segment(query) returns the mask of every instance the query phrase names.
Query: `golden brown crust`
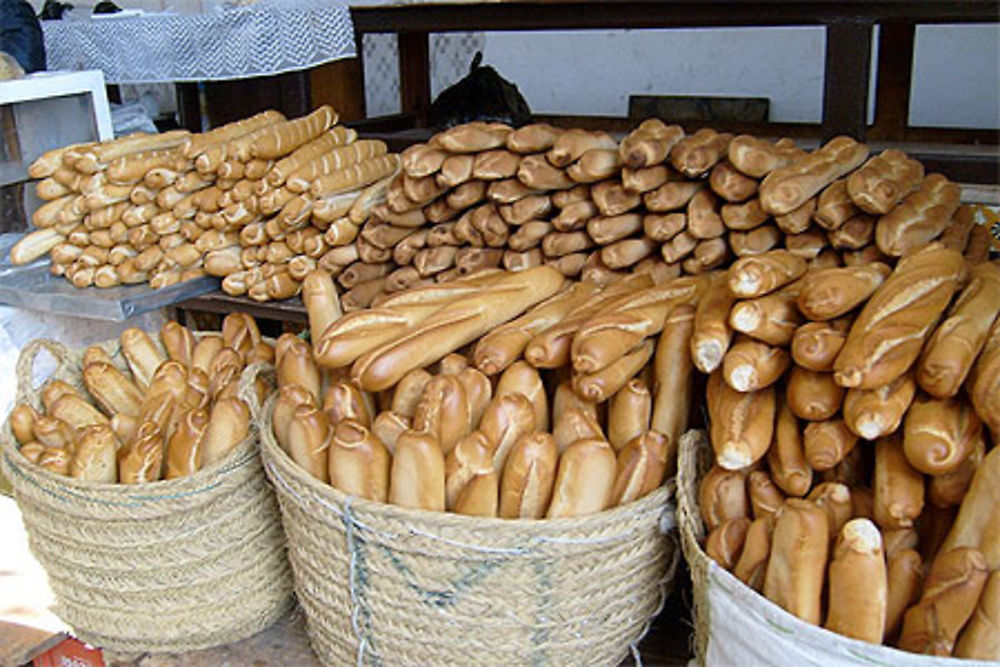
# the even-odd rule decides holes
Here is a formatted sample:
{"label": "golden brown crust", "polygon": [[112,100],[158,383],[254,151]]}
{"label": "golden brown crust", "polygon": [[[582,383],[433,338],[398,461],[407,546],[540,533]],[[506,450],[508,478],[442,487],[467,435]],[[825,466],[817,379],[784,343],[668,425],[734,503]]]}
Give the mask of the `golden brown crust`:
{"label": "golden brown crust", "polygon": [[772,539],[771,557],[768,562],[764,586],[764,596],[804,621],[817,625],[821,622],[822,593],[828,552],[829,536],[828,520],[823,511],[811,502],[797,499],[789,499],[777,514]]}
{"label": "golden brown crust", "polygon": [[711,374],[708,381],[706,400],[709,412],[711,441],[716,454],[717,461],[722,467],[733,470],[747,467],[763,457],[771,443],[775,418],[775,390],[773,386],[755,392],[743,393],[730,388],[723,378],[721,371]]}

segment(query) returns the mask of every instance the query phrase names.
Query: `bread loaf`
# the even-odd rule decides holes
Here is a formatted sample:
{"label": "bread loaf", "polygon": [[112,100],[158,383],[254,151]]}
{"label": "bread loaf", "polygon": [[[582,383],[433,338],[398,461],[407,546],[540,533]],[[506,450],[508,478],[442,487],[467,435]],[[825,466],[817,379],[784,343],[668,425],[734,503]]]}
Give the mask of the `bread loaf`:
{"label": "bread loaf", "polygon": [[860,304],[866,302],[879,286],[883,283],[890,273],[889,267],[880,263],[874,263],[861,266],[824,269],[807,273],[802,280],[797,304],[801,312],[811,320],[826,320],[835,318],[845,314]]}
{"label": "bread loaf", "polygon": [[558,453],[554,438],[550,434],[537,432],[522,437],[511,450],[504,467],[501,484],[499,515],[504,518],[517,518],[540,519],[544,517],[551,498],[558,460]]}
{"label": "bread loaf", "polygon": [[888,576],[879,529],[867,519],[855,519],[845,524],[838,537],[833,551],[829,572],[829,607],[825,624],[826,628],[845,636],[877,644],[882,642],[885,629],[888,599]]}
{"label": "bread loaf", "polygon": [[853,202],[864,211],[875,214],[887,214],[908,194],[918,187],[924,176],[924,171],[921,163],[908,157],[904,152],[896,149],[887,149],[877,156],[873,157],[847,178],[847,190]]}
{"label": "bread loaf", "polygon": [[736,168],[746,175],[756,178],[762,178],[777,168],[786,166],[805,153],[789,139],[782,139],[774,143],[748,135],[740,135],[733,138],[728,147],[728,158]]}
{"label": "bread loaf", "polygon": [[631,169],[640,169],[654,166],[664,162],[677,142],[685,135],[683,129],[677,125],[668,126],[658,119],[652,118],[644,121],[624,138],[618,148],[622,163]]}
{"label": "bread loaf", "polygon": [[1000,567],[1000,486],[1000,449],[995,447],[989,451],[976,471],[953,524],[939,551],[943,553],[958,547],[977,547],[985,555],[988,567],[992,570]]}
{"label": "bread loaf", "polygon": [[988,578],[973,614],[959,636],[953,652],[956,657],[992,661],[1000,661],[1000,571],[992,571]]}
{"label": "bread loaf", "polygon": [[728,570],[732,570],[741,554],[751,522],[745,516],[726,520],[710,532],[705,542],[705,553],[722,567]]}
{"label": "bread loaf", "polygon": [[870,389],[887,384],[901,375],[916,361],[923,343],[966,274],[965,260],[955,251],[932,245],[900,262],[894,271],[865,305],[855,321],[834,365],[835,377],[840,386]]}
{"label": "bread loaf", "polygon": [[445,511],[445,458],[439,445],[430,435],[409,431],[400,435],[396,445],[391,467],[389,497],[389,502],[399,506],[432,511]]}
{"label": "bread loaf", "polygon": [[752,392],[761,390],[777,382],[784,374],[790,363],[789,355],[784,349],[746,338],[740,338],[732,345],[723,360],[722,373],[727,384],[738,392]]}
{"label": "bread loaf", "polygon": [[564,132],[560,129],[543,123],[536,123],[523,126],[507,134],[505,143],[508,149],[516,153],[527,154],[544,152],[551,148],[559,136]]}
{"label": "bread loaf", "polygon": [[873,481],[874,503],[874,517],[879,526],[885,529],[910,527],[920,515],[924,505],[924,477],[910,465],[905,457],[900,436],[896,434],[877,440],[875,447],[875,467]]}
{"label": "bread loaf", "polygon": [[804,260],[784,250],[773,250],[763,254],[739,259],[729,269],[728,285],[732,295],[741,298],[755,298],[772,292],[802,276],[806,271],[806,264]]}
{"label": "bread loaf", "polygon": [[771,555],[768,562],[764,585],[764,595],[773,602],[806,622],[818,625],[821,620],[822,594],[828,552],[829,536],[828,522],[824,512],[812,502],[792,498],[775,515],[775,525],[772,537]]}
{"label": "bread loaf", "polygon": [[551,500],[546,516],[550,518],[558,518],[585,515],[601,511],[610,506],[616,472],[616,462],[614,451],[608,443],[601,439],[585,439],[576,441],[565,450],[560,457]]}
{"label": "bread loaf", "polygon": [[831,140],[814,152],[798,159],[783,167],[776,168],[766,176],[760,187],[760,199],[764,210],[774,215],[781,215],[789,213],[803,204],[832,182],[857,168],[868,155],[868,148],[846,136],[840,136]]}
{"label": "bread loaf", "polygon": [[771,442],[775,418],[775,389],[771,387],[755,392],[743,393],[730,388],[719,371],[708,377],[706,400],[709,412],[711,442],[716,454],[716,460],[721,467],[734,470],[747,467],[763,457]]}
{"label": "bread loaf", "polygon": [[726,133],[719,133],[708,128],[703,128],[692,135],[686,136],[676,143],[670,152],[670,162],[681,173],[690,178],[694,178],[707,172],[726,155],[727,148],[734,135]]}

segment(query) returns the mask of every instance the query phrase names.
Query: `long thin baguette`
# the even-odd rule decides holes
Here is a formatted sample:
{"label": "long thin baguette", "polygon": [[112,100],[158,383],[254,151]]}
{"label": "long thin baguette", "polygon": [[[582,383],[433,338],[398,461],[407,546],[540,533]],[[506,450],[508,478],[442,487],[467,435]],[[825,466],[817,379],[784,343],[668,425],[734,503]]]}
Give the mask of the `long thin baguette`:
{"label": "long thin baguette", "polygon": [[310,194],[315,197],[324,197],[367,186],[382,179],[399,169],[399,155],[392,154],[382,156],[356,163],[342,170],[322,176],[314,180],[309,190]]}
{"label": "long thin baguette", "polygon": [[293,192],[306,192],[317,178],[328,175],[351,166],[386,154],[388,149],[384,142],[376,140],[362,140],[346,145],[332,148],[310,161],[302,165],[288,176],[286,180],[286,187]]}

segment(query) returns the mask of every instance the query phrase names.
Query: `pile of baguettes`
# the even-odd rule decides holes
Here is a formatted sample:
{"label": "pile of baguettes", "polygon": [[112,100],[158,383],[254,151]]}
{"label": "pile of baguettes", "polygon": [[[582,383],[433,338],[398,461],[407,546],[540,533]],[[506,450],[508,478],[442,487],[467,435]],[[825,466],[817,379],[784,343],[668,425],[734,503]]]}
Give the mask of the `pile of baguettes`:
{"label": "pile of baguettes", "polygon": [[[690,305],[707,284],[706,277],[682,278],[656,286],[648,273],[631,276],[606,287],[570,281],[552,267],[538,266],[519,272],[489,270],[467,278],[412,289],[392,296],[379,306],[339,316],[332,277],[320,270],[307,277],[303,292],[313,334],[313,347],[293,336],[283,336],[275,346],[279,389],[273,413],[274,438],[305,471],[348,494],[407,507],[491,517],[540,519],[584,515],[636,500],[660,486],[676,465],[676,442],[688,423],[690,365],[674,363],[684,353],[693,312]],[[646,331],[620,324],[619,315],[647,314]]]}
{"label": "pile of baguettes", "polygon": [[388,154],[384,142],[358,139],[354,131],[337,125],[337,114],[326,105],[306,116],[289,121],[273,110],[200,134],[177,131],[156,135],[138,134],[107,142],[71,146],[48,152],[31,165],[28,175],[37,179],[36,192],[46,203],[33,214],[32,221],[38,230],[26,236],[11,252],[12,263],[23,264],[50,252],[53,271],[80,287],[95,285],[101,287],[147,282],[158,288],[206,274],[226,276],[225,291],[264,300],[291,297],[299,291],[301,279],[321,261],[341,269],[354,261],[330,250],[352,242],[369,209],[398,168],[398,156]]}
{"label": "pile of baguettes", "polygon": [[[255,362],[273,363],[273,347],[261,338],[254,319],[241,313],[226,316],[221,334],[204,333],[197,340],[191,331],[175,322],[167,322],[159,333],[165,355],[146,332],[133,328],[121,333],[120,344],[128,369],[122,369],[102,346],[91,346],[83,353],[82,378],[86,394],[60,379],[49,381],[39,395],[45,411],[39,413],[26,403],[17,404],[10,415],[10,424],[21,453],[29,460],[50,471],[85,481],[134,484],[187,476],[223,458],[249,435],[249,409],[236,392],[243,367]],[[273,389],[262,380],[254,387],[260,399]]]}
{"label": "pile of baguettes", "polygon": [[708,376],[706,398],[715,465],[700,482],[699,503],[708,532],[706,553],[748,585],[799,618],[854,638],[896,646],[912,652],[1000,660],[1000,447],[1000,263],[971,264],[956,250],[934,242],[901,258],[893,270],[881,263],[817,270],[784,249],[742,259],[715,277],[698,304],[690,344],[692,362]]}
{"label": "pile of baguettes", "polygon": [[[925,177],[922,165],[896,149],[869,158],[869,147],[841,136],[809,154],[787,139],[776,142],[704,129],[687,136],[681,128],[651,118],[618,142],[608,134],[534,124],[515,130],[501,124],[473,123],[452,128],[402,152],[402,171],[388,187],[385,202],[375,206],[356,243],[359,263],[340,274],[346,310],[368,305],[376,295],[497,266],[515,270],[550,263],[567,276],[606,282],[609,274],[652,271],[665,275],[696,274],[727,266],[734,259],[780,247],[819,266],[848,265],[896,257],[941,235],[959,206],[960,188],[937,173]],[[949,242],[980,256],[990,247],[987,231],[973,226],[970,215],[959,215],[960,223]]]}

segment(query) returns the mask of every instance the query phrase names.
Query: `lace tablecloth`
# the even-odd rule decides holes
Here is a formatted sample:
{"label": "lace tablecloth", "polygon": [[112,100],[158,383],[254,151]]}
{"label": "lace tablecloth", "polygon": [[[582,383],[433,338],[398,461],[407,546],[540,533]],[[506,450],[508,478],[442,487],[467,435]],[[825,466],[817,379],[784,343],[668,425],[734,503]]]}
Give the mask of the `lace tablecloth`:
{"label": "lace tablecloth", "polygon": [[354,32],[349,9],[346,5],[308,0],[281,2],[271,1],[196,15],[154,15],[78,20],[42,21],[49,70],[101,69],[107,81],[113,84],[227,80],[297,71],[355,55]]}

